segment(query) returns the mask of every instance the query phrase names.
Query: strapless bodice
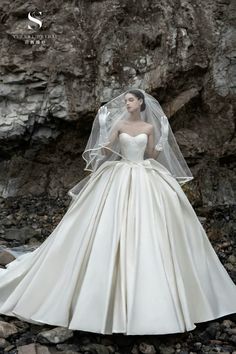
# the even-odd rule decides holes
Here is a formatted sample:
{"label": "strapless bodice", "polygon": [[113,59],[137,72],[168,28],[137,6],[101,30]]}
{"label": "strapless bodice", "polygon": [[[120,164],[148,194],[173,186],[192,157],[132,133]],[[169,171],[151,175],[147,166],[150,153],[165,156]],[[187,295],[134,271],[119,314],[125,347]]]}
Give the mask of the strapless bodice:
{"label": "strapless bodice", "polygon": [[144,160],[144,154],[148,139],[148,137],[146,133],[141,133],[135,136],[132,136],[127,133],[124,133],[124,132],[119,134],[119,138],[120,144],[121,154],[127,158],[128,159],[133,161],[137,161]]}

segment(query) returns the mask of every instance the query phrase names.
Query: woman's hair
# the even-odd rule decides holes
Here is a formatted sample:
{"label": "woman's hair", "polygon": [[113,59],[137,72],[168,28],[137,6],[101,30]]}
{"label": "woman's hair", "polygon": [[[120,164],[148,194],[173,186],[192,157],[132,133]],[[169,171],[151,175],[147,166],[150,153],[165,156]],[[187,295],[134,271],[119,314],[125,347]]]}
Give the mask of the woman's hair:
{"label": "woman's hair", "polygon": [[140,111],[144,111],[146,107],[145,98],[142,92],[137,89],[130,89],[132,90],[128,90],[126,93],[126,94],[129,93],[135,95],[138,99],[142,99],[143,101],[142,105],[141,103]]}

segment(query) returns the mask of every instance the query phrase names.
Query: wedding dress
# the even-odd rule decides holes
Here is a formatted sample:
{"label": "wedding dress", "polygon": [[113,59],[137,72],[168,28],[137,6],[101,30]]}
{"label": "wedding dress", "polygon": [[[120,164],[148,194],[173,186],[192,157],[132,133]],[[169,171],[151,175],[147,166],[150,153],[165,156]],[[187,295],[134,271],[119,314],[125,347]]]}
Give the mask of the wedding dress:
{"label": "wedding dress", "polygon": [[120,133],[119,138],[122,153],[127,159],[104,162],[91,177],[48,238],[34,251],[21,255],[0,271],[0,313],[18,318],[32,323],[62,326],[71,329],[107,334],[122,333],[126,335],[163,334],[190,331],[197,327],[195,323],[203,322],[236,312],[236,287],[214,250],[194,210],[178,182],[163,165],[151,158],[144,159],[144,153],[147,142],[147,134],[143,132],[133,137],[127,133]]}

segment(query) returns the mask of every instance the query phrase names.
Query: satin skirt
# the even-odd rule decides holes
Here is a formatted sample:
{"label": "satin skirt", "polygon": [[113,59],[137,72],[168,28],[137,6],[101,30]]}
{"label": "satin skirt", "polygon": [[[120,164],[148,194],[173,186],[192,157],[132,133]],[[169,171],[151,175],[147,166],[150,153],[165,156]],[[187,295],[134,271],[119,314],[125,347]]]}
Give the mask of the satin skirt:
{"label": "satin skirt", "polygon": [[196,328],[196,323],[207,321],[236,312],[236,287],[214,250],[194,210],[181,187],[164,166],[152,158],[137,163],[128,160],[108,161],[101,165],[82,189],[54,230],[38,248],[17,258],[0,271],[0,314],[17,317],[31,323],[66,327],[73,330],[87,331],[105,334],[122,333],[126,335],[165,334],[189,331]]}

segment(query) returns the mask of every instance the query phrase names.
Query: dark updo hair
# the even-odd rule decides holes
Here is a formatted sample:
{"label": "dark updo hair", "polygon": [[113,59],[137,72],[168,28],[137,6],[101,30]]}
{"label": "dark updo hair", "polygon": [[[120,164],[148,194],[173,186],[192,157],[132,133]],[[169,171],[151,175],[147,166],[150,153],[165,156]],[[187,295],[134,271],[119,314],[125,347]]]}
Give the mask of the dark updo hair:
{"label": "dark updo hair", "polygon": [[142,92],[137,89],[132,89],[130,90],[129,90],[125,93],[127,94],[129,93],[135,95],[138,99],[142,99],[143,101],[142,105],[141,103],[140,111],[144,111],[146,107],[145,98]]}

